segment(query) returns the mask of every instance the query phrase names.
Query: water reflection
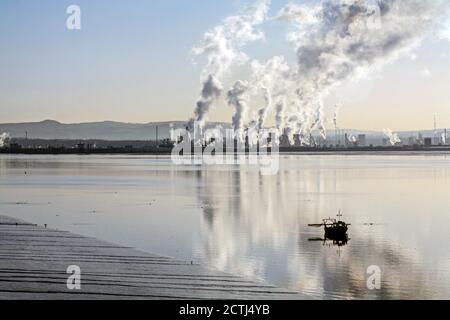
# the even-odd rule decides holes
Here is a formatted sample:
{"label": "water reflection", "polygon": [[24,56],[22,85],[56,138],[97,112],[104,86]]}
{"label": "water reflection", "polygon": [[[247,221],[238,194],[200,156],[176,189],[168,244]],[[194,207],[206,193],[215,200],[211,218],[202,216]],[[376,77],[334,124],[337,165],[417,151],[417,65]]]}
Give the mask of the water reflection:
{"label": "water reflection", "polygon": [[[304,155],[281,157],[279,174],[272,176],[262,176],[256,168],[233,166],[214,167],[198,166],[174,166],[168,158],[140,156],[50,157],[0,156],[0,209],[2,213],[26,220],[158,253],[201,262],[225,271],[266,280],[276,285],[301,291],[323,299],[376,298],[450,298],[450,234],[448,230],[450,223],[450,163],[446,155],[351,155]],[[351,223],[348,242],[341,239],[325,239],[322,229],[312,229],[307,226],[333,215],[343,209],[346,222]],[[382,290],[369,292],[366,285],[367,267],[378,265],[382,271]]]}
{"label": "water reflection", "polygon": [[[198,257],[219,269],[263,279],[291,288],[300,290],[321,298],[412,298],[449,297],[449,284],[433,283],[427,274],[432,271],[426,269],[427,265],[421,263],[420,258],[415,250],[398,244],[385,233],[384,224],[370,222],[357,224],[352,227],[352,241],[348,238],[313,237],[318,232],[306,229],[308,224],[336,212],[340,204],[349,207],[354,206],[355,210],[349,210],[351,219],[359,222],[357,208],[361,205],[359,198],[352,204],[354,193],[347,185],[356,176],[344,170],[331,169],[326,170],[299,165],[294,169],[288,159],[284,167],[276,177],[266,177],[255,172],[236,169],[228,172],[204,170],[195,173],[198,180],[197,198],[203,209],[202,239],[197,245],[196,252]],[[367,268],[372,265],[378,265],[383,271],[383,285],[381,291],[369,291],[366,286]],[[365,193],[373,191],[373,184],[356,193],[356,197],[368,197]],[[395,227],[395,221],[390,221],[391,227]],[[321,242],[324,246],[317,246],[317,241]],[[359,181],[365,184],[374,181]],[[365,201],[369,206],[371,201]]]}

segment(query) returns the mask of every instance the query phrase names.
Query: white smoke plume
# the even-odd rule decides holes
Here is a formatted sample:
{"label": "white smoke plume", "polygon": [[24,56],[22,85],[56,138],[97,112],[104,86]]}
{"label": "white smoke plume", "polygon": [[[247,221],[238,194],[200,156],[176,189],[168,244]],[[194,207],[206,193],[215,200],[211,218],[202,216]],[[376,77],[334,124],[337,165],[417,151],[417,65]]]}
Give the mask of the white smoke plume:
{"label": "white smoke plume", "polygon": [[398,134],[393,132],[392,130],[388,129],[384,129],[384,133],[389,140],[390,144],[393,146],[397,145],[397,144],[401,143],[401,139],[400,139]]}
{"label": "white smoke plume", "polygon": [[[290,78],[289,74],[290,69],[283,56],[277,56],[264,63],[255,60],[251,64],[252,75],[250,81],[237,81],[234,86],[228,93],[228,102],[235,110],[232,120],[233,127],[237,135],[242,132],[245,126],[249,127],[253,130],[259,131],[263,129],[269,113],[276,104],[277,120],[277,126],[281,132],[283,125],[284,119],[284,110],[286,102],[286,97],[289,92],[288,85]],[[249,124],[245,123],[247,114],[249,108],[248,101],[251,97],[255,97],[262,93],[264,106],[259,109],[255,115],[254,119]]]}
{"label": "white smoke plume", "polygon": [[239,49],[249,42],[259,40],[265,36],[262,32],[254,28],[264,22],[268,11],[270,0],[257,0],[254,5],[247,8],[242,14],[226,18],[223,23],[205,34],[199,46],[193,49],[193,53],[197,55],[206,55],[207,59],[207,63],[203,70],[201,77],[202,89],[194,114],[194,118],[190,122],[190,127],[195,120],[203,127],[207,115],[215,102],[221,94],[222,90],[222,79],[229,69],[235,64],[242,64],[249,58]]}
{"label": "white smoke plume", "polygon": [[[254,61],[251,65],[252,74],[249,80],[237,82],[228,93],[228,103],[234,107],[233,126],[235,130],[242,130],[247,126],[257,129],[263,128],[271,111],[275,108],[276,126],[279,132],[288,134],[292,143],[294,134],[299,138],[301,144],[310,145],[312,131],[319,130],[322,136],[326,138],[323,101],[337,87],[348,80],[361,78],[404,55],[412,56],[412,51],[433,28],[440,27],[450,8],[450,0],[324,0],[311,5],[298,5],[290,3],[280,10],[276,18],[293,24],[296,30],[288,34],[288,39],[295,48],[297,64],[295,68],[289,68],[283,57],[275,57],[264,63]],[[197,121],[202,126],[206,120],[206,116],[223,91],[223,79],[232,66],[241,64],[249,60],[241,48],[251,41],[261,39],[265,36],[258,28],[267,18],[270,0],[258,0],[252,7],[244,10],[242,14],[226,18],[223,23],[205,34],[200,45],[194,49],[194,53],[205,55],[208,61],[201,75],[202,89],[193,118],[190,123]],[[255,103],[252,98],[262,95],[264,105],[259,107],[253,120],[246,124],[250,108]],[[339,108],[335,108],[333,123],[337,126]]]}
{"label": "white smoke plume", "polygon": [[292,22],[299,24],[311,23],[316,22],[316,19],[314,10],[308,10],[308,8],[304,6],[298,5],[293,3],[289,3],[281,9],[278,14],[277,17],[278,20],[282,20]]}
{"label": "white smoke plume", "polygon": [[239,80],[235,84],[231,90],[230,89],[227,96],[229,105],[233,106],[235,109],[234,114],[232,120],[232,125],[234,130],[239,137],[243,132],[238,133],[244,128],[244,122],[246,118],[248,110],[248,106],[247,101],[249,98],[248,94],[249,86],[248,82]]}
{"label": "white smoke plume", "polygon": [[442,28],[443,27],[440,33],[440,38],[445,39],[449,41],[450,41],[450,18],[443,22]]}
{"label": "white smoke plume", "polygon": [[257,129],[259,130],[263,129],[269,110],[272,108],[272,97],[271,92],[269,88],[265,86],[262,86],[261,89],[263,91],[264,101],[264,107],[260,108],[258,112],[258,116]]}
{"label": "white smoke plume", "polygon": [[327,138],[326,134],[326,130],[324,124],[324,116],[323,107],[322,103],[319,102],[317,107],[313,116],[314,120],[313,124],[312,125],[308,131],[309,133],[313,130],[315,129],[319,130],[321,136],[325,139]]}
{"label": "white smoke plume", "polygon": [[311,137],[311,131],[317,124],[315,112],[321,113],[321,110],[310,110],[304,109],[302,110],[297,110],[293,112],[289,112],[288,120],[286,124],[285,133],[288,137],[291,144],[299,143],[300,145],[304,145],[308,146],[312,144]]}
{"label": "white smoke plume", "polygon": [[447,138],[445,133],[442,133],[441,137],[442,143],[443,144],[445,145],[447,141],[446,140]]}
{"label": "white smoke plume", "polygon": [[0,136],[0,148],[7,146],[7,145],[9,142],[10,138],[10,134],[8,133],[2,133]]}
{"label": "white smoke plume", "polygon": [[252,61],[252,69],[253,77],[252,82],[253,90],[262,91],[265,105],[258,112],[257,130],[263,129],[269,113],[273,109],[274,103],[277,107],[277,120],[281,126],[285,103],[286,103],[286,97],[289,93],[290,77],[290,68],[285,60],[285,58],[281,56],[275,56],[264,64],[257,61]]}
{"label": "white smoke plume", "polygon": [[276,103],[276,127],[278,131],[278,134],[282,135],[286,126],[286,117],[285,113],[286,105],[286,100],[287,99],[283,98]]}
{"label": "white smoke plume", "polygon": [[300,116],[301,115],[292,113],[285,116],[286,120],[284,130],[284,132],[287,136],[291,145],[294,145],[296,141],[294,139],[294,134],[299,131],[297,124],[300,123]]}
{"label": "white smoke plume", "polygon": [[[331,90],[346,80],[363,76],[369,71],[377,69],[386,64],[393,61],[416,46],[431,28],[437,25],[450,6],[450,1],[444,0],[425,1],[421,0],[378,0],[377,2],[361,0],[325,0],[318,5],[307,7],[289,5],[280,11],[278,18],[292,22],[297,26],[297,30],[289,35],[288,39],[292,42],[296,49],[298,64],[297,75],[298,113],[306,109],[306,114],[314,115],[320,115],[320,113],[310,111],[327,96]],[[314,124],[320,119],[313,119]],[[299,119],[291,118],[293,122]]]}

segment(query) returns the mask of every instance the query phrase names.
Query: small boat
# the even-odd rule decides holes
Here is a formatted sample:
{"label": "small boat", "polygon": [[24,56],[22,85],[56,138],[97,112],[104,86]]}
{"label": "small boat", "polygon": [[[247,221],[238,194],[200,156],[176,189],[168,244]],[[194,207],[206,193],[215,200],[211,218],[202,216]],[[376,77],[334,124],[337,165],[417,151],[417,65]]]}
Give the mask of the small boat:
{"label": "small boat", "polygon": [[333,240],[346,239],[347,237],[348,227],[352,224],[347,224],[346,222],[342,221],[342,214],[339,212],[338,216],[337,214],[337,219],[327,218],[329,219],[323,219],[323,223],[321,224],[310,224],[307,226],[312,227],[324,227],[325,233],[325,238],[328,239]]}

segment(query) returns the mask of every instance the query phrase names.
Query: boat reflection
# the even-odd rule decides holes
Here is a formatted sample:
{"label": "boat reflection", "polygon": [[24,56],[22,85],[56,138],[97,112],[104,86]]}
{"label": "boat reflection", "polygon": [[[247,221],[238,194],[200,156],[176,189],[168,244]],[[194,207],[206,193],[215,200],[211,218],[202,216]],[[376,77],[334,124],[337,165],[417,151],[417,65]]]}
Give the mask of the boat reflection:
{"label": "boat reflection", "polygon": [[346,235],[344,236],[335,238],[331,237],[317,238],[311,238],[307,240],[310,242],[323,242],[323,245],[326,246],[333,246],[342,247],[346,246],[351,239]]}

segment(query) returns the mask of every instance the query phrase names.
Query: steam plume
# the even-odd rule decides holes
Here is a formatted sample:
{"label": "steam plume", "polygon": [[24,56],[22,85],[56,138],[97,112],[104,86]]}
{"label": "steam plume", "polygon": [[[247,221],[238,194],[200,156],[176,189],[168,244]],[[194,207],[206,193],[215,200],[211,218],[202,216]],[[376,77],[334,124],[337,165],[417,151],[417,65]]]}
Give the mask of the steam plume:
{"label": "steam plume", "polygon": [[6,146],[9,142],[10,138],[10,134],[8,133],[2,133],[0,136],[0,148]]}
{"label": "steam plume", "polygon": [[[448,10],[450,6],[450,2],[445,0],[426,1],[420,0],[379,0],[375,3],[362,0],[325,0],[321,4],[310,7],[289,5],[280,11],[278,18],[284,20],[289,21],[297,25],[297,31],[290,34],[288,38],[292,42],[296,49],[298,63],[297,74],[298,98],[299,102],[297,108],[300,113],[303,109],[310,110],[327,96],[332,89],[348,79],[363,76],[372,69],[376,69],[398,58],[401,54],[409,52],[439,20]],[[306,114],[319,115],[318,113],[307,111]],[[316,122],[320,119],[312,119]]]}
{"label": "steam plume", "polygon": [[257,129],[259,130],[263,129],[269,113],[272,110],[274,102],[277,106],[277,117],[280,117],[284,110],[285,98],[288,94],[290,77],[290,69],[283,56],[275,56],[264,64],[257,61],[252,61],[253,81],[253,85],[254,89],[263,93],[264,105],[258,112],[258,116]]}
{"label": "steam plume", "polygon": [[228,103],[233,106],[234,106],[235,110],[232,120],[233,129],[236,133],[243,129],[246,116],[248,109],[247,101],[248,99],[248,94],[249,84],[245,81],[237,81],[232,89],[228,93]]}
{"label": "steam plume", "polygon": [[341,107],[341,105],[340,104],[336,104],[335,107],[333,117],[333,124],[336,129],[338,126],[339,114]]}
{"label": "steam plume", "polygon": [[393,131],[389,129],[385,129],[384,132],[384,133],[388,138],[391,145],[393,146],[399,143],[401,143],[401,139],[399,137],[397,133],[393,133]]}
{"label": "steam plume", "polygon": [[207,63],[201,75],[202,91],[195,110],[194,115],[190,122],[190,128],[195,120],[203,127],[207,114],[210,110],[215,102],[222,92],[222,78],[233,64],[240,64],[246,61],[247,57],[244,53],[240,51],[240,48],[249,42],[264,38],[264,35],[261,31],[255,30],[255,27],[260,24],[265,20],[269,6],[270,0],[257,0],[254,5],[248,8],[242,14],[226,18],[223,23],[205,34],[199,46],[193,49],[194,54],[199,55],[203,54],[207,56]]}

